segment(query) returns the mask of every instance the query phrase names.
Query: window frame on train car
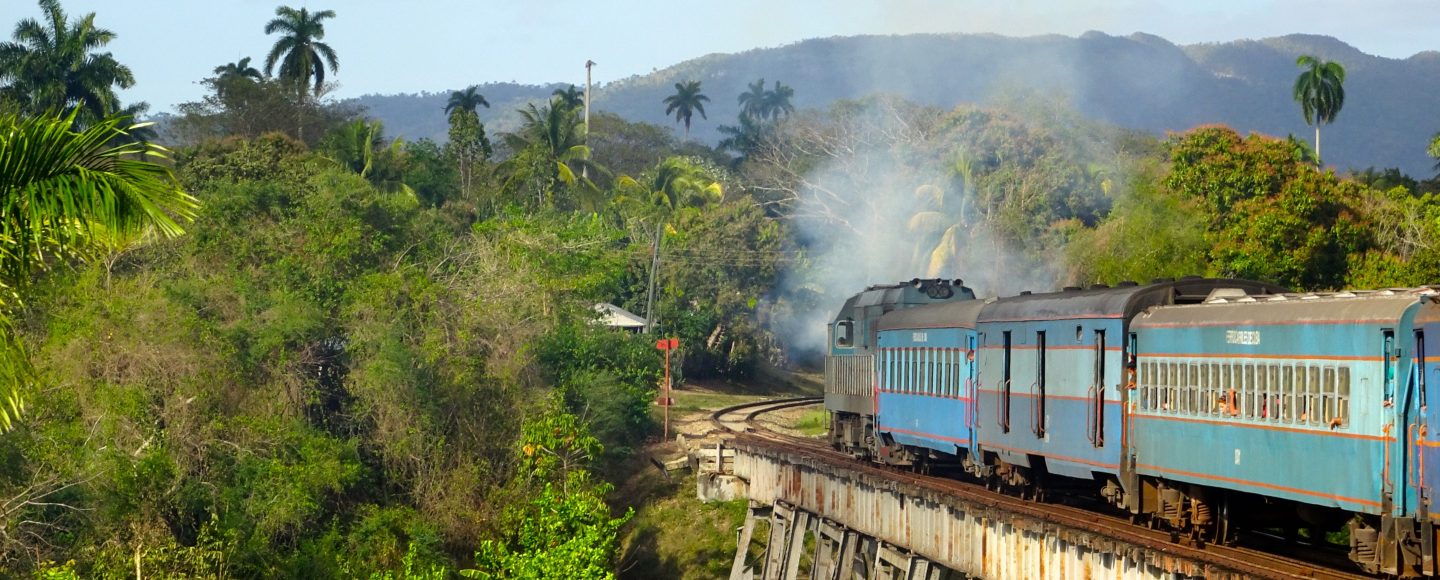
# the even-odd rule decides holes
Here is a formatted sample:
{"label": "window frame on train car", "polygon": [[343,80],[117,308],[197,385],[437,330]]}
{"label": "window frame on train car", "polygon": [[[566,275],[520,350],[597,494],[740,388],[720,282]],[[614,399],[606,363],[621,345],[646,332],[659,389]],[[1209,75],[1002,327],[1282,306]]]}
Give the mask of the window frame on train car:
{"label": "window frame on train car", "polygon": [[834,334],[832,344],[838,348],[854,348],[854,320],[848,318],[834,323]]}
{"label": "window frame on train car", "polygon": [[1398,378],[1394,353],[1395,347],[1395,330],[1386,328],[1382,330],[1382,381],[1383,399],[1388,404],[1393,404],[1396,387],[1395,382]]}
{"label": "window frame on train car", "polygon": [[1350,402],[1352,387],[1353,373],[1349,365],[1342,364],[1337,367],[1337,410],[1340,421],[1336,427],[1341,428],[1348,428],[1350,419]]}

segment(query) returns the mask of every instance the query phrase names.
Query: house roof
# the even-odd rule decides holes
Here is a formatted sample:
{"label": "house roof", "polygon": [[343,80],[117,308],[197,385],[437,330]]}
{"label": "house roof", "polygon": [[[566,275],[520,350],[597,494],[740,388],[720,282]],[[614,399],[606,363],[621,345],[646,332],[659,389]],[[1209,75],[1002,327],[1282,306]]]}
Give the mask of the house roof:
{"label": "house roof", "polygon": [[615,305],[607,303],[597,303],[592,308],[599,314],[598,321],[606,326],[624,328],[641,328],[645,326],[645,319]]}

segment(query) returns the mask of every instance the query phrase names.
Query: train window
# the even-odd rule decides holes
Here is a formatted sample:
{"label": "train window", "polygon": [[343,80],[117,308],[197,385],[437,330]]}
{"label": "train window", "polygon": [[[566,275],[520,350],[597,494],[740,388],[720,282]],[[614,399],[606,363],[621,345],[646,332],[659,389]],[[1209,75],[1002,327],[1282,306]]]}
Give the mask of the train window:
{"label": "train window", "polygon": [[1138,374],[1137,396],[1139,397],[1140,409],[1145,410],[1150,409],[1150,404],[1149,387],[1153,382],[1153,363],[1146,362],[1139,365]]}
{"label": "train window", "polygon": [[1349,404],[1351,388],[1351,369],[1345,365],[1338,368],[1338,378],[1336,404],[1336,418],[1337,422],[1335,426],[1340,427],[1348,427],[1349,409]]}
{"label": "train window", "polygon": [[1327,425],[1337,414],[1334,399],[1338,390],[1338,386],[1336,383],[1336,369],[1333,367],[1324,367],[1323,372],[1320,420]]}
{"label": "train window", "polygon": [[1213,415],[1220,413],[1222,408],[1221,401],[1222,385],[1220,371],[1220,367],[1218,363],[1212,363],[1208,365],[1209,369],[1208,380],[1208,391],[1207,396],[1209,413]]}
{"label": "train window", "polygon": [[1187,378],[1186,391],[1183,406],[1183,411],[1188,414],[1192,414],[1196,411],[1199,394],[1199,367],[1194,362],[1187,365]]}
{"label": "train window", "polygon": [[835,323],[834,332],[835,337],[834,344],[838,347],[853,347],[853,330],[854,324],[852,320],[846,320]]}
{"label": "train window", "polygon": [[1179,403],[1178,396],[1183,375],[1180,371],[1180,364],[1172,362],[1167,364],[1167,379],[1166,394],[1164,398],[1166,409],[1169,413],[1174,413]]}
{"label": "train window", "polygon": [[1247,363],[1242,363],[1239,368],[1240,372],[1239,385],[1239,408],[1242,416],[1248,418],[1252,418],[1254,409],[1252,400],[1253,392],[1253,366]]}
{"label": "train window", "polygon": [[1158,398],[1160,377],[1160,363],[1146,363],[1146,378],[1141,382],[1143,383],[1142,390],[1145,394],[1146,409],[1155,410],[1159,408]]}
{"label": "train window", "polygon": [[1078,344],[1083,343],[1083,328],[1078,324],[1075,328],[1075,342]]}
{"label": "train window", "polygon": [[946,387],[945,382],[946,373],[945,365],[946,349],[931,349],[931,355],[932,361],[930,367],[932,371],[932,375],[928,384],[928,390],[932,396],[938,396],[943,395]]}
{"label": "train window", "polygon": [[966,351],[962,347],[954,351],[955,357],[952,394],[958,397],[962,395],[962,389],[964,385]]}
{"label": "train window", "polygon": [[1269,417],[1272,422],[1277,422],[1281,420],[1281,387],[1279,379],[1280,373],[1280,366],[1272,364],[1266,366],[1267,380],[1267,400],[1269,411]]}
{"label": "train window", "polygon": [[1173,371],[1174,367],[1173,363],[1161,363],[1161,380],[1159,386],[1159,394],[1158,401],[1160,411],[1168,412],[1171,408],[1172,403],[1171,390],[1174,379]]}
{"label": "train window", "polygon": [[1306,392],[1306,422],[1313,425],[1318,424],[1322,421],[1319,397],[1321,390],[1321,383],[1319,373],[1319,367],[1314,366],[1310,366],[1305,369],[1307,377],[1306,382],[1307,387]]}
{"label": "train window", "polygon": [[1280,371],[1281,375],[1281,421],[1291,423],[1295,422],[1295,392],[1294,367],[1290,365],[1286,365],[1281,367]]}
{"label": "train window", "polygon": [[928,353],[929,349],[921,347],[916,349],[915,353],[916,357],[915,366],[915,381],[912,387],[912,394],[924,394],[927,388],[928,376],[927,378]]}

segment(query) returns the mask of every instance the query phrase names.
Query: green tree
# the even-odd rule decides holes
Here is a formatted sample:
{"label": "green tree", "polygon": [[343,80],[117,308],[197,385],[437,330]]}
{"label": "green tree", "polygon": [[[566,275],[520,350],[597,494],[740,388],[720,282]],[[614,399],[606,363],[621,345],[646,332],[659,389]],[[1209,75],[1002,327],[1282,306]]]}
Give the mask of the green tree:
{"label": "green tree", "polygon": [[485,129],[478,116],[477,108],[481,106],[489,108],[490,104],[478,91],[478,86],[472,85],[464,91],[453,91],[445,108],[449,123],[447,150],[455,159],[458,168],[459,188],[462,194],[466,194],[473,189],[475,167],[489,158],[492,152],[490,143],[485,133]]}
{"label": "green tree", "polygon": [[163,165],[143,160],[147,155],[163,155],[165,150],[155,145],[136,143],[110,145],[133,129],[126,117],[112,116],[83,129],[76,129],[76,111],[65,117],[7,115],[0,118],[0,217],[0,240],[6,241],[0,253],[0,283],[13,288],[24,285],[33,270],[46,266],[52,255],[84,257],[97,236],[149,230],[162,237],[174,237],[184,232],[179,222],[192,219],[199,204],[181,188],[173,173]]}
{"label": "green tree", "polygon": [[691,125],[693,114],[697,112],[706,119],[703,103],[709,101],[709,97],[703,94],[700,81],[689,81],[675,84],[676,93],[667,97],[662,101],[666,106],[666,115],[674,114],[677,123],[683,122],[685,129],[685,137],[688,141],[688,135]]}
{"label": "green tree", "polygon": [[477,114],[477,108],[482,106],[486,108],[490,108],[490,104],[478,90],[478,86],[473,85],[462,91],[453,91],[450,96],[445,109],[446,116],[452,117],[457,114]]}
{"label": "green tree", "polygon": [[739,115],[737,125],[722,125],[717,128],[724,137],[717,143],[717,148],[723,151],[731,151],[737,155],[732,164],[736,168],[742,164],[764,145],[771,132],[769,125],[751,115],[743,113]]}
{"label": "green tree", "polygon": [[794,95],[794,91],[792,87],[784,85],[777,80],[774,84],[774,88],[765,93],[762,109],[766,116],[772,120],[777,120],[782,116],[788,116],[794,112],[794,107],[791,101]]}
{"label": "green tree", "polygon": [[130,69],[116,61],[109,52],[96,52],[116,38],[116,33],[95,26],[95,13],[90,13],[75,21],[70,20],[57,0],[40,0],[39,4],[45,16],[43,23],[29,18],[22,20],[16,25],[11,42],[0,43],[0,83],[9,83],[0,90],[0,97],[13,100],[32,115],[47,112],[64,115],[77,108],[81,112],[77,119],[83,124],[93,122],[122,109],[114,88],[129,88],[136,82]]}
{"label": "green tree", "polygon": [[617,180],[617,186],[620,190],[635,195],[634,199],[642,201],[642,205],[667,216],[682,208],[700,208],[723,200],[723,186],[690,160],[679,157],[671,157],[660,163],[646,182],[642,183],[628,176],[620,176]]}
{"label": "green tree", "polygon": [[1334,122],[1343,106],[1345,95],[1343,85],[1345,78],[1345,70],[1339,63],[1320,60],[1310,55],[1303,55],[1297,58],[1297,64],[1303,71],[1296,79],[1293,89],[1293,99],[1300,104],[1303,117],[1308,125],[1313,125],[1315,129],[1315,153],[1317,164],[1321,158],[1320,135],[1320,126]]}
{"label": "green tree", "polygon": [[323,21],[335,17],[334,10],[325,10],[312,13],[305,8],[297,10],[286,5],[276,8],[276,18],[266,24],[265,34],[281,34],[266,58],[265,74],[273,74],[276,63],[280,63],[278,78],[291,83],[302,91],[313,86],[313,94],[320,95],[324,84],[327,63],[332,74],[338,71],[338,58],[334,50],[322,40],[325,34]]}
{"label": "green tree", "polygon": [[747,90],[739,95],[737,100],[741,108],[740,116],[755,120],[764,119],[767,115],[767,92],[765,88],[765,80],[763,77],[747,85]]}
{"label": "green tree", "polygon": [[567,578],[595,580],[613,579],[619,528],[634,515],[632,509],[619,518],[612,518],[603,498],[613,487],[593,480],[587,467],[604,449],[578,417],[560,410],[560,405],[552,403],[552,408],[541,417],[524,424],[519,449],[523,470],[520,476],[521,483],[538,491],[528,503],[509,511],[505,541],[484,541],[475,555],[477,569],[461,570],[461,576],[472,578],[511,578],[526,579]]}
{"label": "green tree", "polygon": [[592,182],[582,177],[576,169],[587,166],[599,172],[600,168],[590,161],[590,149],[583,144],[582,128],[575,111],[562,106],[549,105],[537,107],[534,103],[519,111],[524,122],[517,132],[504,134],[504,139],[514,155],[496,168],[505,191],[533,194],[537,207],[554,203],[556,190],[561,187],[572,188],[581,193],[582,200],[598,191]]}
{"label": "green tree", "polygon": [[238,61],[216,67],[213,72],[217,75],[217,79],[221,81],[228,81],[241,79],[253,81],[258,81],[263,78],[262,73],[257,69],[250,65],[251,57],[244,57]]}
{"label": "green tree", "polygon": [[[65,117],[0,115],[0,217],[0,284],[13,295],[30,281],[32,271],[44,268],[55,257],[83,257],[92,255],[97,248],[140,239],[144,233],[171,238],[184,232],[178,221],[193,219],[198,202],[182,190],[168,168],[145,160],[148,154],[163,154],[158,146],[123,139],[133,125],[125,125],[126,117],[107,117],[80,131],[75,128],[78,109]],[[29,364],[9,324],[9,314],[0,310],[0,380],[11,389],[0,408],[0,431],[9,430],[24,408],[17,391],[29,375]]]}
{"label": "green tree", "polygon": [[251,88],[264,78],[259,70],[250,65],[251,57],[244,57],[238,61],[215,67],[213,81],[214,88],[221,99],[225,98],[226,94],[235,90],[243,90]]}
{"label": "green tree", "polygon": [[1325,289],[1342,287],[1353,259],[1371,247],[1371,236],[1361,220],[1359,209],[1365,190],[1358,182],[1337,179],[1332,172],[1317,172],[1310,165],[1303,143],[1257,135],[1243,137],[1227,127],[1203,127],[1172,138],[1169,143],[1171,165],[1161,184],[1184,200],[1198,200],[1205,213],[1209,274],[1262,280],[1297,289]]}
{"label": "green tree", "polygon": [[402,181],[405,167],[404,143],[399,137],[388,145],[384,143],[383,124],[378,120],[357,119],[335,129],[322,140],[321,147],[334,161],[365,178],[382,191],[393,192],[407,189]]}
{"label": "green tree", "polygon": [[573,109],[577,109],[583,106],[584,100],[584,93],[574,85],[570,85],[567,89],[557,89],[552,92],[552,103],[557,102],[565,107]]}

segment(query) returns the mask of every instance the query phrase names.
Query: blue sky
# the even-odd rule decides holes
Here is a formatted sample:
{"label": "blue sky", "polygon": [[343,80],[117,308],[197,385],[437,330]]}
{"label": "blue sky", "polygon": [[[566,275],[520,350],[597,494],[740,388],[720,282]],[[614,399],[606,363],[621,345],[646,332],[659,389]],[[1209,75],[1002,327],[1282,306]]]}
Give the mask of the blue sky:
{"label": "blue sky", "polygon": [[[120,35],[108,48],[134,71],[138,82],[123,98],[150,102],[154,113],[204,94],[197,82],[216,66],[248,56],[260,62],[273,41],[262,32],[278,4],[337,11],[324,39],[340,54],[338,96],[448,90],[490,81],[582,83],[586,59],[596,60],[595,81],[601,83],[644,73],[704,54],[782,45],[809,38],[840,35],[932,32],[987,33],[1020,36],[1047,34],[1077,35],[1091,29],[1122,36],[1140,30],[1183,44],[1276,36],[1298,32],[1335,36],[1365,52],[1397,59],[1440,47],[1440,6],[1433,0],[1355,1],[1327,0],[1195,1],[1123,0],[1114,2],[1042,0],[743,0],[690,2],[631,0],[322,0],[61,0],[71,14],[97,12],[97,23]],[[0,22],[6,37],[17,20],[40,15],[32,0],[0,0]]]}

